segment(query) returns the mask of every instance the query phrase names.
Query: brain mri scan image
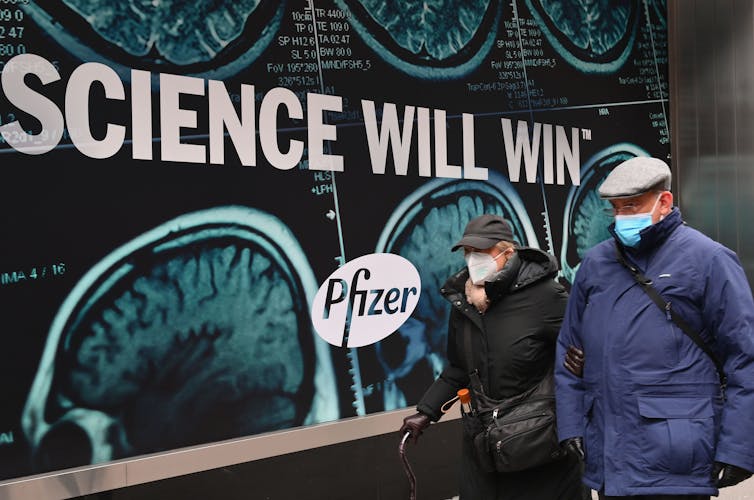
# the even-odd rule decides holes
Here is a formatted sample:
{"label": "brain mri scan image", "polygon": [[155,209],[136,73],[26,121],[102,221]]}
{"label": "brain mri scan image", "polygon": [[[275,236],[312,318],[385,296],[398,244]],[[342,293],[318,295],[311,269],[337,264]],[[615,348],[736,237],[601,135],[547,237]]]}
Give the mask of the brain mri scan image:
{"label": "brain mri scan image", "polygon": [[43,356],[24,410],[22,423],[38,469],[64,468],[330,420],[338,418],[337,394],[328,346],[313,333],[307,313],[317,285],[303,251],[289,229],[273,216],[247,207],[228,206],[186,214],[153,229],[106,256],[79,281],[61,307],[51,326]]}
{"label": "brain mri scan image", "polygon": [[262,0],[200,0],[189,2],[174,0],[126,0],[115,2],[103,0],[47,0],[31,2],[24,8],[41,29],[72,54],[82,60],[103,62],[120,73],[122,78],[127,79],[131,67],[155,71],[197,75],[217,79],[231,76],[244,69],[266,49],[279,29],[286,2],[273,2]]}
{"label": "brain mri scan image", "polygon": [[611,237],[607,227],[614,221],[610,211],[611,207],[609,202],[600,198],[598,194],[598,188],[613,168],[623,161],[639,156],[649,156],[648,152],[632,144],[622,143],[602,150],[585,162],[581,170],[581,182],[579,186],[572,186],[566,202],[563,218],[563,240],[560,254],[561,264],[561,275],[568,283],[573,283],[580,262],[585,252],[595,245]]}
{"label": "brain mri scan image", "polygon": [[502,2],[498,0],[440,0],[416,2],[399,2],[384,0],[336,0],[336,4],[349,14],[349,21],[366,44],[387,63],[414,77],[433,80],[459,78],[476,69],[488,53],[493,44],[502,10]]}
{"label": "brain mri scan image", "polygon": [[589,74],[614,72],[623,66],[628,59],[635,40],[642,6],[640,0],[526,0],[527,5],[550,43],[563,59],[576,69]]}
{"label": "brain mri scan image", "polygon": [[376,345],[376,356],[381,370],[384,410],[402,408],[419,400],[421,393],[407,393],[411,387],[423,391],[444,368],[450,305],[440,294],[439,290],[447,278],[465,265],[461,252],[450,252],[451,246],[460,238],[467,223],[471,218],[488,212],[501,215],[511,222],[517,241],[523,246],[539,247],[533,227],[521,200],[506,178],[491,171],[488,182],[461,180],[438,180],[428,183],[410,196],[394,211],[380,237],[376,251],[399,254],[413,262],[419,271],[423,290],[414,314],[398,331]]}
{"label": "brain mri scan image", "polygon": [[663,28],[667,26],[667,8],[665,0],[646,0],[653,21],[659,23]]}

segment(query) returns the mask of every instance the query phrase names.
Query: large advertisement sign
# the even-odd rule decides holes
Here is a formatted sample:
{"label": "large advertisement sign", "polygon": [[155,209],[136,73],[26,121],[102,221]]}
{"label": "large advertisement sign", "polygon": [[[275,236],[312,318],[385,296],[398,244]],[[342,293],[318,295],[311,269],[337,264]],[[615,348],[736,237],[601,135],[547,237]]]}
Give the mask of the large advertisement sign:
{"label": "large advertisement sign", "polygon": [[495,212],[510,220],[519,244],[547,249],[561,261],[561,281],[570,283],[585,249],[607,237],[608,220],[595,190],[613,165],[638,154],[668,158],[666,14],[661,0],[631,0],[590,2],[525,0],[468,2],[308,1],[189,1],[3,0],[0,4],[0,162],[0,229],[0,308],[3,336],[0,364],[0,480],[412,406],[444,366],[448,307],[437,290],[464,263],[451,249],[470,217]]}

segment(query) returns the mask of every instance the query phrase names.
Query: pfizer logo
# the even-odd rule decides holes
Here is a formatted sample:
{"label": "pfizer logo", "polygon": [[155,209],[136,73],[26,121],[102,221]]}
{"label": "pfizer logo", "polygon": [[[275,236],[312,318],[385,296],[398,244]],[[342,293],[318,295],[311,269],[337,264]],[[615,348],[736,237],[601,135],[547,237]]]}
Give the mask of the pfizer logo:
{"label": "pfizer logo", "polygon": [[340,267],[328,277],[319,289],[314,299],[311,314],[314,327],[321,338],[335,346],[353,348],[369,345],[381,340],[397,330],[411,315],[417,305],[421,290],[421,280],[418,272],[411,262],[398,255],[387,253],[378,253],[359,257]]}

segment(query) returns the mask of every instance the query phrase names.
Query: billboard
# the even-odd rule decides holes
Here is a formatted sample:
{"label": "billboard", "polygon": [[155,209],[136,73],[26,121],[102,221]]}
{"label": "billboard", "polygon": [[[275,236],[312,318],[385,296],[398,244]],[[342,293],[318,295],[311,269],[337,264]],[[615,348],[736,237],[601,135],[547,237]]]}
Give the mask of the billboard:
{"label": "billboard", "polygon": [[0,306],[4,336],[0,367],[4,403],[0,412],[0,480],[403,408],[413,405],[445,365],[445,330],[450,308],[438,292],[445,278],[463,266],[463,258],[448,251],[471,217],[496,212],[510,220],[519,244],[546,249],[560,259],[562,282],[571,282],[583,251],[608,236],[604,205],[594,191],[614,164],[638,154],[669,158],[666,16],[664,2],[645,0],[581,3],[530,0],[408,3],[377,1],[110,2],[9,0],[0,4],[0,56],[1,184]]}

